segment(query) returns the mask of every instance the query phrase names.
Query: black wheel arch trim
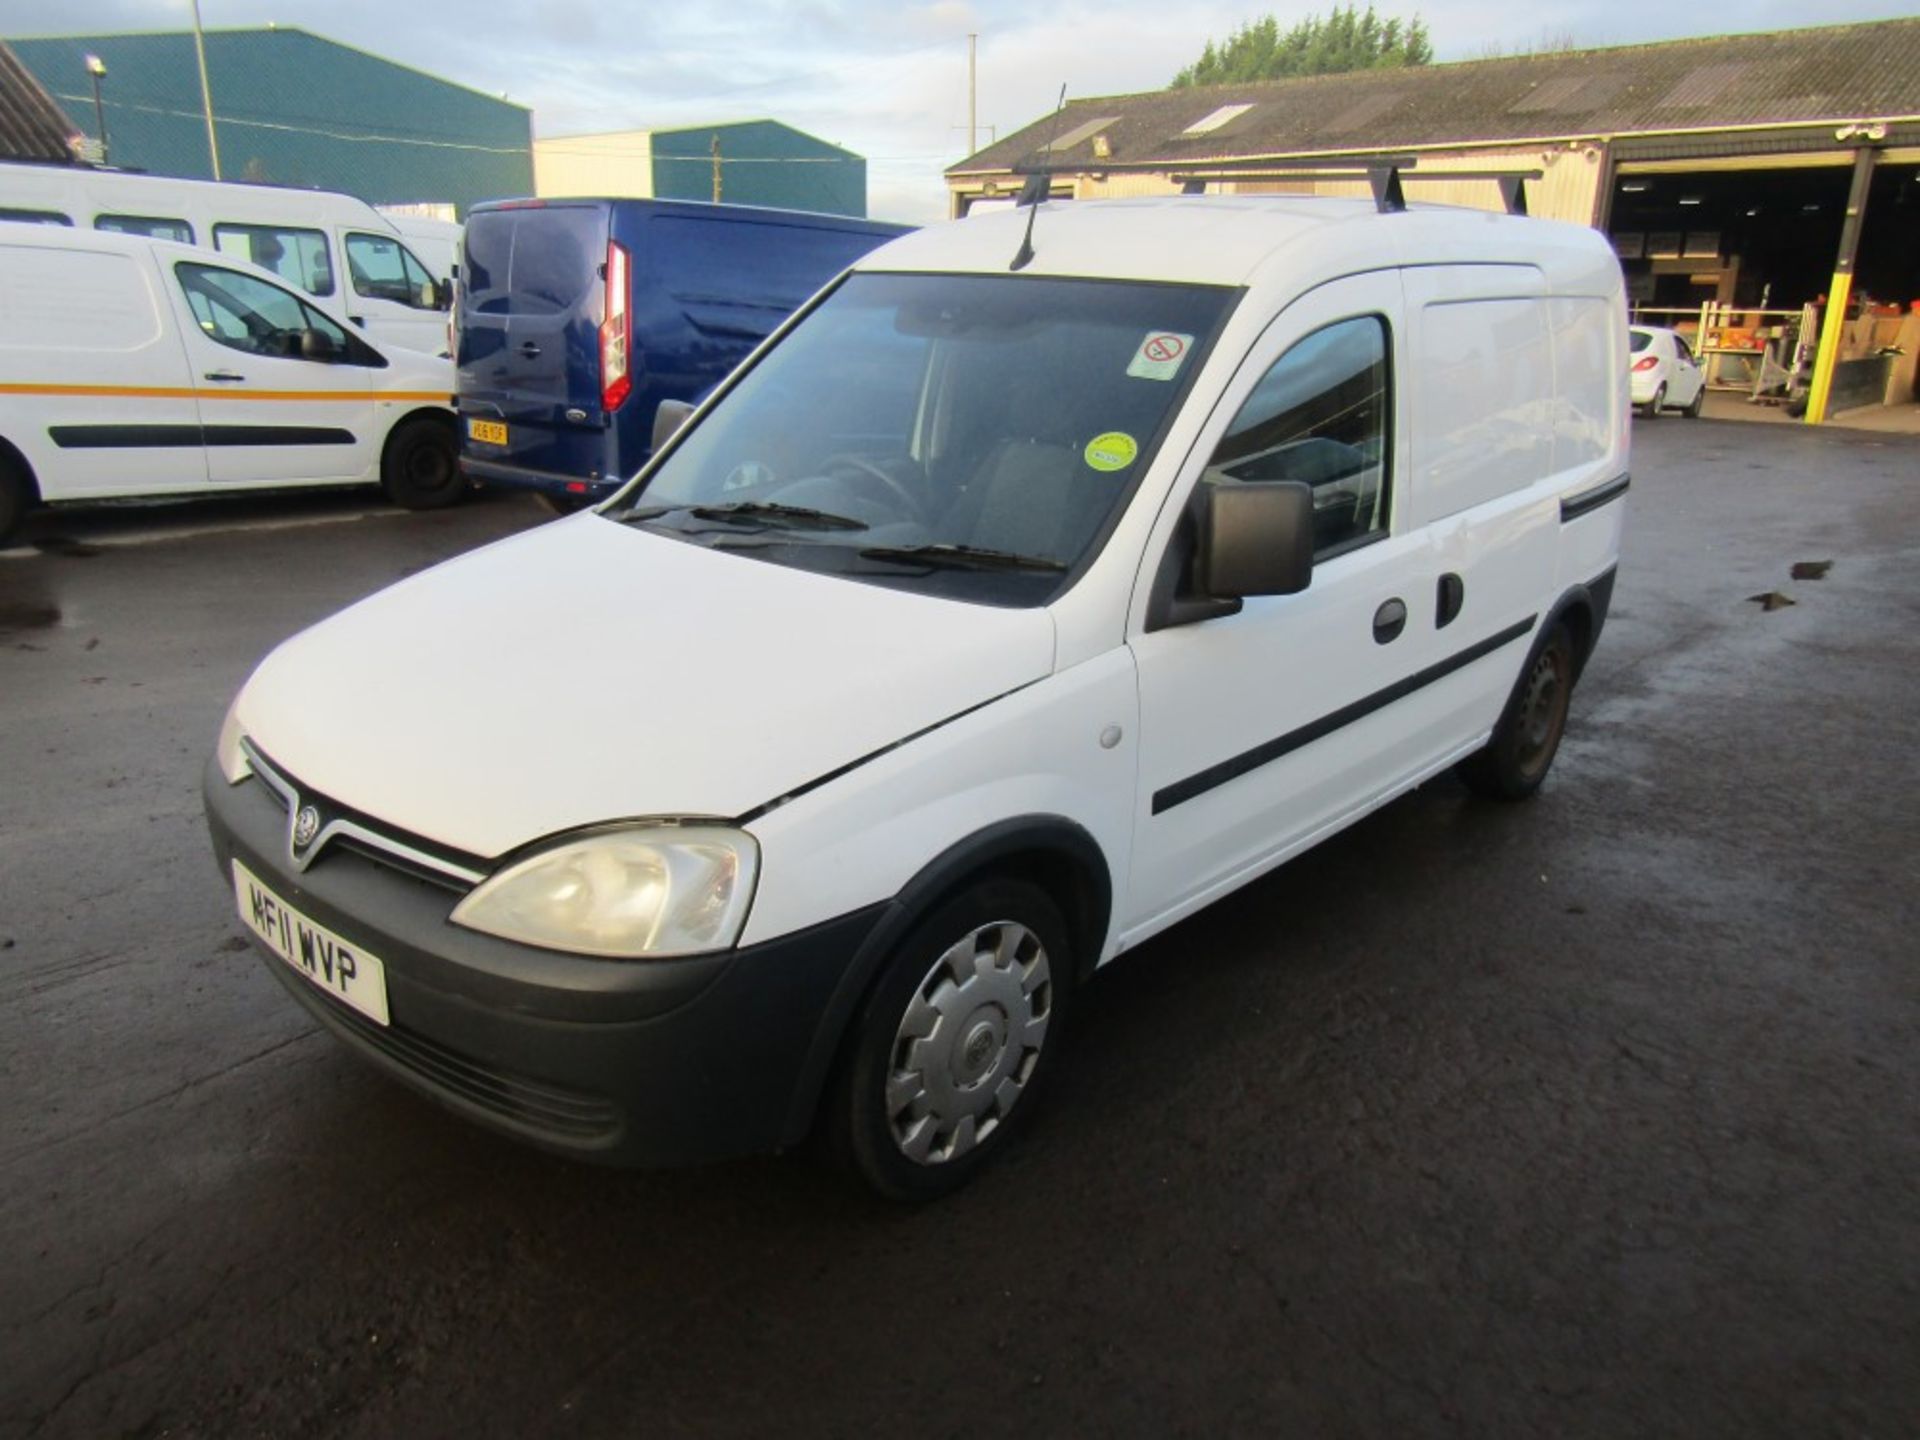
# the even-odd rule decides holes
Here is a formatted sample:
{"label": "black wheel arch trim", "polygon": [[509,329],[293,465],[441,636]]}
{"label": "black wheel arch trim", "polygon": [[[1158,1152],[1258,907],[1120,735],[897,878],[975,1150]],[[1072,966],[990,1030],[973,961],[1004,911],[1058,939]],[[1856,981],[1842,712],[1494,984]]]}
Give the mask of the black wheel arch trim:
{"label": "black wheel arch trim", "polygon": [[990,873],[1015,856],[1046,851],[1072,864],[1083,883],[1080,894],[1055,895],[1077,946],[1075,980],[1085,980],[1098,962],[1111,920],[1113,883],[1104,852],[1088,830],[1064,816],[1033,814],[999,820],[954,843],[928,862],[887,903],[841,976],[819,1022],[806,1061],[795,1085],[782,1137],[783,1147],[800,1143],[812,1129],[824,1090],[842,1053],[850,1024],[889,956],[924,915],[974,877]]}

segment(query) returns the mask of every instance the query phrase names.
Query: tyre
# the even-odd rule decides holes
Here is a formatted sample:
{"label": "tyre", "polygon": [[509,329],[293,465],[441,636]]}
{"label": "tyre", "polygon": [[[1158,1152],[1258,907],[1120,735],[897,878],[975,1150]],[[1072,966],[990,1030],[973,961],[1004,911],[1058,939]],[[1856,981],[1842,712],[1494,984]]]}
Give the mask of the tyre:
{"label": "tyre", "polygon": [[1564,731],[1574,675],[1574,650],[1568,627],[1557,623],[1529,660],[1527,668],[1487,746],[1456,766],[1456,772],[1470,790],[1485,797],[1509,801],[1528,798],[1537,790],[1549,771]]}
{"label": "tyre", "polygon": [[420,415],[405,420],[390,433],[382,459],[382,484],[392,502],[409,510],[431,510],[449,505],[462,498],[467,487],[459,468],[455,436],[452,427],[430,416]]}
{"label": "tyre", "polygon": [[1683,409],[1684,416],[1691,419],[1697,419],[1701,416],[1704,404],[1705,386],[1704,381],[1697,389],[1690,403]]}
{"label": "tyre", "polygon": [[1061,1017],[1074,966],[1067,931],[1059,910],[1044,891],[1026,882],[996,879],[979,883],[945,902],[923,919],[896,949],[855,1021],[847,1055],[830,1095],[827,1130],[835,1151],[871,1189],[893,1200],[929,1200],[961,1187],[1006,1147],[1016,1125],[1027,1120],[1060,1043]]}
{"label": "tyre", "polygon": [[10,537],[33,504],[35,498],[33,488],[20,465],[0,450],[0,544]]}
{"label": "tyre", "polygon": [[1657,418],[1665,403],[1666,393],[1666,387],[1663,382],[1656,390],[1641,412],[1645,418]]}

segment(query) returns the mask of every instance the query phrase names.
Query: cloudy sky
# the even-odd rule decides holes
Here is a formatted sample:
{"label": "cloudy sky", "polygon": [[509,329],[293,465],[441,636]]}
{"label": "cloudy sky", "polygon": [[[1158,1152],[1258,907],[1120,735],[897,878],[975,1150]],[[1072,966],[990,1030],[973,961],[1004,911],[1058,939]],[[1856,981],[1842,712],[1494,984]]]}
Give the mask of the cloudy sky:
{"label": "cloudy sky", "polygon": [[[207,27],[294,24],[532,107],[537,134],[551,135],[765,116],[779,119],[868,156],[871,212],[886,218],[925,222],[945,213],[940,171],[967,151],[967,34],[979,35],[978,113],[981,145],[1050,109],[1064,81],[1071,97],[1159,88],[1211,38],[1270,8],[1286,23],[1333,2],[1270,6],[1259,0],[929,0],[732,0],[725,4],[640,4],[627,0],[338,0],[289,6],[285,0],[200,0]],[[1750,31],[1912,14],[1915,0],[1825,0],[1817,7],[1780,0],[1748,0],[1735,11],[1668,0],[1533,0],[1518,23],[1511,0],[1433,0],[1403,8],[1385,0],[1380,11],[1424,17],[1441,61],[1571,41],[1583,46],[1679,38],[1727,26]],[[188,0],[0,0],[0,37],[183,28],[191,22]]]}

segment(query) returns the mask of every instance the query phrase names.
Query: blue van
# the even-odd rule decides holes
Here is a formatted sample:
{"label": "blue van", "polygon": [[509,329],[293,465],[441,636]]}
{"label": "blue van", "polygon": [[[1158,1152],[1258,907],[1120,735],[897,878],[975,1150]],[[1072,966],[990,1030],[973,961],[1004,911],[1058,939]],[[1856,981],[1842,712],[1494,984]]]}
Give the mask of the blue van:
{"label": "blue van", "polygon": [[808,298],[857,258],[912,227],[801,212],[677,201],[591,198],[492,202],[474,206],[466,223],[456,353],[463,470],[480,483],[538,489],[562,506],[599,500],[635,473],[650,456],[655,415],[662,400],[695,401],[707,392]]}

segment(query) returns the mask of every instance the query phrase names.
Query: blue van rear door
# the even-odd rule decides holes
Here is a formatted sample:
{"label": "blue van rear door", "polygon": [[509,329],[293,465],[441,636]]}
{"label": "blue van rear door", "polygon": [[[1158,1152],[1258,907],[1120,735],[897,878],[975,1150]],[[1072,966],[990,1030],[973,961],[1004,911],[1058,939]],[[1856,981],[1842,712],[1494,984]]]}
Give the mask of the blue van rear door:
{"label": "blue van rear door", "polygon": [[470,445],[471,453],[538,470],[585,474],[599,471],[593,460],[605,448],[599,373],[598,328],[602,314],[608,219],[604,202],[557,202],[474,211],[467,224],[465,286],[458,356],[461,413],[468,420],[495,418],[506,426],[505,444]]}

